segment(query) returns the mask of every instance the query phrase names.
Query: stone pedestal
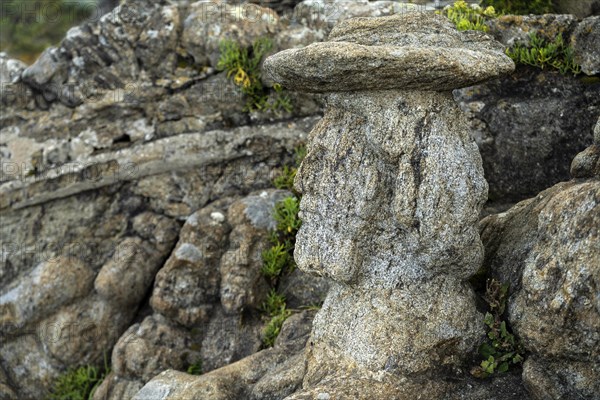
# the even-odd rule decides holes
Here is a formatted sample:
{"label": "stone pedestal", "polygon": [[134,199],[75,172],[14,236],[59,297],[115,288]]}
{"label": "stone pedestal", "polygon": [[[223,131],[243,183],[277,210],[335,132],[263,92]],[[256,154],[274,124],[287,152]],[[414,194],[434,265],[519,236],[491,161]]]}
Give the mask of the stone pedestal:
{"label": "stone pedestal", "polygon": [[[514,63],[503,53],[503,47],[481,32],[457,32],[448,20],[432,13],[412,13],[381,18],[358,18],[342,22],[332,31],[329,41],[279,53],[266,60],[265,68],[275,81],[293,90],[326,93],[326,113],[309,137],[308,154],[298,174],[295,185],[303,193],[300,216],[304,223],[298,234],[295,257],[301,270],[329,278],[335,283],[315,321],[307,356],[308,362],[303,391],[292,397],[297,400],[328,393],[332,398],[415,399],[415,394],[437,396],[451,389],[452,384],[444,379],[462,367],[484,335],[481,315],[476,311],[473,291],[463,282],[481,266],[483,251],[476,224],[487,193],[479,152],[469,133],[464,117],[454,102],[450,90],[483,81],[514,70]],[[365,391],[354,392],[364,384]]]}

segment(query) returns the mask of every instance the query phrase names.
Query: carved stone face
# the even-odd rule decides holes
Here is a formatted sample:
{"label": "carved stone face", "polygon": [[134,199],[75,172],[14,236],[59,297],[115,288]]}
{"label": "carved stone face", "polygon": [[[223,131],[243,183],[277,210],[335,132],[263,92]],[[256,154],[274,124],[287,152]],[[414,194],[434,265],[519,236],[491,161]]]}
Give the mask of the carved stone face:
{"label": "carved stone face", "polygon": [[395,92],[331,94],[327,112],[320,124],[311,132],[309,152],[297,175],[296,186],[303,194],[300,216],[304,223],[297,236],[295,256],[299,267],[306,272],[328,277],[339,282],[391,288],[400,286],[405,282],[431,277],[442,269],[447,273],[455,270],[458,277],[471,274],[481,260],[481,245],[476,227],[479,206],[485,200],[487,187],[482,175],[480,158],[476,147],[462,129],[462,121],[451,115],[462,115],[453,108],[440,114],[441,104],[451,100],[446,94]]}

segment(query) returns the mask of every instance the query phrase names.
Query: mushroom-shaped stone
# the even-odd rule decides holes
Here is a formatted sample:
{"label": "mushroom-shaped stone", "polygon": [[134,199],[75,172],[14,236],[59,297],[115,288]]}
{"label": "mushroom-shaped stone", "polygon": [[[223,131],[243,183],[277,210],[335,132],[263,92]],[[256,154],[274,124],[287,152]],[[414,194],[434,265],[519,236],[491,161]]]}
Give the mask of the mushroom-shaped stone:
{"label": "mushroom-shaped stone", "polygon": [[[330,393],[332,398],[391,399],[439,398],[453,389],[452,379],[440,379],[440,372],[462,369],[484,335],[482,317],[476,307],[473,291],[464,281],[481,267],[484,252],[477,227],[480,211],[488,196],[480,154],[471,136],[466,118],[453,100],[451,89],[477,83],[514,70],[514,65],[496,42],[481,32],[458,32],[446,18],[432,13],[411,13],[388,17],[345,20],[332,31],[329,41],[297,50],[286,50],[267,59],[264,66],[274,80],[293,90],[325,93],[325,116],[309,135],[308,152],[296,176],[295,186],[303,195],[300,206],[302,226],[296,238],[295,259],[300,270],[331,279],[329,294],[314,321],[302,391],[287,400],[311,399],[312,393]],[[358,395],[348,386],[349,376],[361,382]]]}
{"label": "mushroom-shaped stone", "polygon": [[265,60],[265,69],[272,79],[290,89],[307,92],[331,92],[388,89],[447,91],[476,84],[513,71],[515,67],[513,61],[505,54],[502,46],[485,33],[475,31],[459,32],[446,17],[428,12],[411,12],[388,17],[348,19],[342,22],[333,29],[327,42],[313,44],[304,48],[283,51]]}

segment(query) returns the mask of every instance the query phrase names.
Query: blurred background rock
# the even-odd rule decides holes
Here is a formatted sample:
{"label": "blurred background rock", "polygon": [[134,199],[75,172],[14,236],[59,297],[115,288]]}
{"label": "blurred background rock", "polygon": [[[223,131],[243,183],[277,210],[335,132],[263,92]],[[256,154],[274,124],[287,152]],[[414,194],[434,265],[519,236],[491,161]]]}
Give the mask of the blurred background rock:
{"label": "blurred background rock", "polygon": [[45,48],[59,43],[71,27],[76,26],[86,21],[98,19],[118,5],[118,0],[10,0],[2,2],[0,18],[0,51],[6,52],[11,56],[31,64]]}

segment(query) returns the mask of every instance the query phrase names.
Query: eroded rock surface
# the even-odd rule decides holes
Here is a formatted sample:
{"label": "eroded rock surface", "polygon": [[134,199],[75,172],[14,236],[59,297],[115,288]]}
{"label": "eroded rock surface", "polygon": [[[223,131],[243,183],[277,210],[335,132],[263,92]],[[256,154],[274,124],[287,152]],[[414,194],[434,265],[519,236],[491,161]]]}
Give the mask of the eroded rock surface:
{"label": "eroded rock surface", "polygon": [[483,84],[455,91],[454,95],[461,108],[467,115],[472,134],[477,142],[482,156],[485,175],[490,185],[489,198],[491,202],[514,203],[533,196],[558,182],[570,179],[569,168],[574,157],[593,142],[592,130],[600,114],[600,99],[596,94],[600,89],[600,81],[587,81],[582,77],[563,76],[556,72],[545,72],[520,66],[514,74]]}
{"label": "eroded rock surface", "polygon": [[[273,223],[260,195],[316,120],[302,117],[322,112],[314,96],[290,93],[295,105],[292,113],[243,113],[244,99],[225,74],[214,70],[219,56],[218,41],[227,38],[250,44],[252,38],[270,36],[277,51],[323,41],[336,23],[350,17],[400,14],[415,6],[393,1],[302,1],[291,11],[296,0],[243,2],[127,1],[101,19],[71,30],[63,42],[29,66],[0,54],[1,103],[0,128],[0,226],[2,254],[0,273],[0,399],[40,399],[65,369],[86,364],[103,365],[103,353],[113,353],[113,371],[96,396],[105,399],[131,399],[153,376],[167,369],[185,370],[190,363],[202,360],[204,371],[216,370],[258,350],[264,321],[255,310],[266,290],[258,275],[260,249],[266,245],[264,227]],[[598,118],[597,82],[560,77],[546,71],[490,84],[484,98],[465,99],[474,127],[489,126],[479,142],[493,193],[521,198],[566,177],[571,157],[591,143],[588,127]],[[277,399],[297,391],[304,381],[306,360],[301,345],[262,354],[236,365],[233,382],[227,369],[202,381],[227,397],[236,392],[242,398]],[[415,262],[432,262],[437,251],[445,254],[440,260],[454,260],[447,269],[461,276],[460,262],[475,268],[481,247],[471,246],[471,256],[453,259],[455,248],[424,245],[414,221],[445,221],[439,212],[428,215],[414,203],[399,201],[392,212],[409,228],[388,234],[388,246],[397,262],[404,251],[422,253]],[[579,22],[569,16],[519,17],[491,31],[503,41],[523,40],[532,29],[549,39],[561,31],[594,68],[596,18]],[[582,389],[597,373],[572,360],[550,361],[542,354],[526,365],[529,387],[540,396],[569,396],[551,383],[578,377]],[[320,304],[329,283],[298,270],[282,279],[280,286],[292,308]],[[469,379],[449,398],[472,399],[524,397],[518,378],[511,376],[485,383]],[[433,167],[410,146],[403,156],[403,183],[413,193],[425,188]],[[572,175],[582,180],[594,177],[598,153],[592,146],[572,163]],[[387,135],[363,140],[387,163],[397,155]],[[373,36],[357,21],[352,30],[338,30],[338,39],[364,41],[363,46],[373,45]],[[292,317],[281,338],[309,331],[313,313]],[[431,146],[426,155],[440,151],[433,142],[459,149],[468,139],[453,141],[435,135],[422,141]],[[386,38],[403,43],[430,43],[423,33],[393,38],[394,26],[386,28]],[[427,353],[454,364],[446,349],[465,347],[451,342]],[[452,306],[440,299],[428,298],[437,308],[450,307],[455,314],[471,301],[467,296]],[[469,41],[443,26],[451,46],[469,46]],[[162,384],[186,383],[197,378],[174,372]],[[534,234],[537,225],[526,214],[517,230]],[[409,104],[400,104],[373,126],[392,124],[386,120]],[[514,132],[513,146],[500,146],[503,131]],[[435,121],[433,113],[415,113],[427,128]],[[409,367],[428,368],[427,363],[405,354]],[[381,283],[382,279],[354,274],[356,282]],[[511,91],[538,93],[512,102]],[[379,163],[390,190],[401,191]],[[346,378],[364,386],[364,371]],[[428,234],[456,235],[439,225]],[[353,344],[347,333],[337,327],[335,336]],[[388,106],[364,101],[364,105],[380,112]],[[464,215],[458,200],[445,205]],[[445,338],[450,332],[441,331],[423,340]],[[469,291],[458,284],[447,289],[469,295]],[[389,303],[376,303],[375,313],[388,310]],[[485,152],[491,134],[499,145]],[[383,357],[364,357],[365,363],[378,364]],[[464,224],[464,245],[470,240],[469,224]],[[411,313],[419,325],[428,314]],[[256,225],[241,215],[250,208]],[[317,387],[305,391],[317,396],[326,394]],[[324,312],[337,312],[332,298]],[[385,267],[378,258],[371,264],[383,272]],[[349,169],[360,163],[349,153]],[[398,245],[396,235],[410,241],[410,245]],[[248,374],[262,360],[268,366]],[[445,270],[441,261],[430,275]],[[406,299],[393,298],[396,303],[407,307]],[[429,274],[416,268],[408,275]],[[393,357],[385,367],[398,368]],[[375,345],[387,339],[374,335]],[[200,225],[193,225],[193,215],[199,217]],[[345,181],[330,182],[345,188]],[[345,294],[336,284],[333,292]],[[265,86],[274,82],[263,76]],[[463,72],[475,66],[465,63]],[[427,173],[411,173],[417,167]],[[530,134],[541,138],[524,140]],[[554,354],[565,350],[554,346]]]}
{"label": "eroded rock surface", "polygon": [[[462,282],[478,269],[484,255],[475,224],[488,192],[478,151],[469,134],[466,122],[448,90],[511,71],[515,66],[488,36],[458,33],[444,18],[428,13],[412,13],[379,19],[356,19],[340,23],[331,33],[329,42],[299,50],[284,51],[267,59],[264,66],[275,81],[306,91],[327,91],[325,116],[309,136],[308,154],[296,177],[296,188],[302,192],[301,213],[303,225],[297,236],[295,256],[299,269],[334,281],[321,311],[316,316],[307,355],[307,370],[302,389],[288,399],[301,399],[322,396],[366,398],[415,398],[420,392],[436,398],[453,389],[452,382],[430,377],[459,367],[483,335],[472,290]],[[435,62],[436,68],[425,70],[410,55],[413,51],[429,62]],[[462,57],[464,51],[482,63],[467,67],[455,63],[450,53],[468,64],[469,56]],[[413,66],[418,78],[395,69],[397,62]],[[336,54],[345,59],[345,63],[328,63]],[[459,48],[449,51],[446,58],[440,53],[454,46]],[[442,92],[430,92],[434,86]]]}
{"label": "eroded rock surface", "polygon": [[[180,400],[186,398],[202,398],[202,389],[193,397],[193,391],[183,391],[182,381],[193,381],[195,385],[219,388],[210,398],[218,398],[218,393],[244,393],[241,398],[249,397],[255,382],[258,400],[266,392],[272,397],[297,388],[302,380],[304,360],[301,354],[315,312],[301,312],[298,308],[278,337],[276,350],[269,349],[258,353],[262,348],[263,329],[267,321],[259,311],[270,288],[260,271],[263,263],[261,255],[269,244],[269,232],[276,227],[273,215],[274,205],[291,193],[280,190],[269,190],[254,193],[245,197],[229,197],[214,202],[189,216],[180,232],[179,239],[164,266],[157,274],[150,299],[150,315],[130,327],[119,339],[112,352],[112,367],[110,376],[100,386],[94,398],[98,400],[130,398],[144,387],[138,396],[157,396],[165,386],[170,388],[163,395]],[[200,362],[203,376],[195,377],[174,371],[167,373],[169,385],[153,383],[144,388],[145,383],[166,370],[186,371],[189,366]],[[276,388],[270,371],[282,376],[281,385]],[[256,383],[262,376],[267,382],[261,384]],[[295,371],[288,377],[288,366]],[[304,307],[312,304],[302,303],[297,307]],[[247,356],[245,361],[235,362]]]}
{"label": "eroded rock surface", "polygon": [[242,360],[199,377],[195,377],[170,370],[157,376],[135,395],[134,400],[144,400],[156,398],[186,400],[206,400],[249,399],[253,400],[280,399],[293,392],[301,386],[304,369],[304,361],[301,353],[309,337],[311,322],[314,316],[314,312],[304,311],[289,318],[285,323],[274,347],[255,354]]}
{"label": "eroded rock surface", "polygon": [[600,306],[597,295],[600,276],[600,177],[596,165],[588,165],[587,171],[581,163],[576,170],[578,179],[561,183],[541,193],[536,197],[522,202],[505,213],[489,217],[482,221],[482,238],[486,248],[486,262],[491,274],[500,280],[511,284],[511,294],[508,305],[508,318],[515,331],[531,354],[524,364],[523,381],[534,399],[555,399],[570,398],[595,399],[599,391],[600,371],[597,367],[600,357],[599,352]]}
{"label": "eroded rock surface", "polygon": [[[598,43],[600,40],[600,16],[595,15],[584,19],[577,27],[571,40],[571,43],[576,54],[575,59],[581,66],[583,72],[589,75],[600,74],[600,50]],[[600,3],[597,4],[600,12]]]}
{"label": "eroded rock surface", "polygon": [[[176,139],[88,159],[82,172],[75,167],[5,183],[2,187],[2,235],[3,265],[0,276],[3,344],[0,354],[2,367],[8,377],[6,382],[22,398],[43,398],[58,375],[68,367],[89,364],[102,364],[103,354],[109,352],[131,325],[163,263],[181,268],[194,259],[194,252],[185,247],[172,253],[181,225],[180,221],[218,198],[235,200],[253,190],[269,187],[275,172],[274,167],[290,161],[292,149],[301,141],[305,130],[294,123],[242,128],[247,134],[222,132],[203,136],[183,135]],[[201,320],[203,309],[210,310],[222,288],[219,277],[216,286],[209,286],[208,296],[195,304],[196,297],[180,296],[173,304],[173,296],[163,294],[165,316],[174,320],[151,325],[139,339],[151,343],[141,348],[149,366],[138,366],[121,376],[114,374],[107,382],[115,383],[108,398],[120,398],[120,393],[134,393],[153,375],[169,367],[180,368],[182,363],[195,362],[173,351],[153,358],[153,351],[169,341],[152,335],[180,332],[171,338],[183,352],[194,336],[189,331],[173,328],[179,322],[189,325]],[[242,288],[234,298],[232,309],[260,305],[265,288],[260,285],[260,251],[268,242],[265,221],[273,204],[273,199],[259,207],[258,221],[263,233],[248,230],[230,250],[234,255],[228,264],[231,287]],[[226,347],[215,335],[202,346],[202,339],[196,344],[211,367],[216,368],[259,350],[262,321],[258,317],[240,326],[239,314],[213,320],[212,332],[231,332]],[[173,280],[201,279],[203,272],[188,277],[184,272]],[[212,245],[208,239],[198,246],[208,253]],[[227,235],[215,251],[227,251]],[[127,157],[135,158],[136,168],[117,167],[133,160]],[[27,294],[34,287],[38,287],[34,296]],[[195,156],[184,156],[183,148]],[[218,211],[227,216],[227,207]],[[218,263],[209,268],[219,271]],[[246,277],[237,282],[237,274]]]}
{"label": "eroded rock surface", "polygon": [[[490,187],[490,206],[503,211],[516,202],[535,196],[541,191],[570,178],[569,167],[573,158],[592,143],[591,131],[600,114],[600,98],[596,95],[600,90],[600,79],[589,75],[596,73],[584,68],[584,74],[575,77],[570,74],[562,75],[557,71],[519,65],[513,74],[479,85],[454,91],[455,98],[468,117],[470,126],[483,158],[485,175]],[[596,44],[599,40],[592,40],[598,16],[579,21],[573,15],[541,15],[517,16],[506,15],[489,21],[490,34],[504,45],[527,44],[532,33],[550,42],[561,34],[565,42],[574,46],[578,61],[593,59],[600,49]]]}

